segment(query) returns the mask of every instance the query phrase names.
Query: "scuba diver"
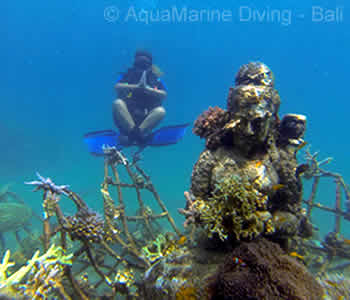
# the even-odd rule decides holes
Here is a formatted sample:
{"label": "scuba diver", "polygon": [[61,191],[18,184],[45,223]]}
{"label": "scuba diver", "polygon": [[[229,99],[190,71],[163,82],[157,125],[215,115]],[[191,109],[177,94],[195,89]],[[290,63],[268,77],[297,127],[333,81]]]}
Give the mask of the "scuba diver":
{"label": "scuba diver", "polygon": [[90,153],[96,156],[105,156],[108,147],[117,149],[118,151],[128,147],[135,146],[139,148],[137,154],[147,147],[153,147],[173,145],[177,143],[181,140],[190,124],[186,123],[177,125],[166,126],[153,130],[165,117],[166,111],[162,105],[163,101],[167,96],[166,88],[159,78],[160,72],[152,63],[152,56],[149,52],[140,50],[136,52],[133,65],[126,73],[122,74],[115,87],[118,95],[117,99],[113,103],[113,120],[119,131],[111,130],[102,130],[89,132],[84,135],[84,141],[87,145]]}
{"label": "scuba diver", "polygon": [[142,144],[146,141],[149,135],[156,126],[162,121],[165,116],[166,112],[162,104],[167,95],[166,89],[155,73],[153,66],[152,57],[151,53],[143,50],[140,50],[135,52],[134,65],[125,72],[115,86],[118,97],[113,103],[113,119],[120,132],[119,140],[122,145]]}

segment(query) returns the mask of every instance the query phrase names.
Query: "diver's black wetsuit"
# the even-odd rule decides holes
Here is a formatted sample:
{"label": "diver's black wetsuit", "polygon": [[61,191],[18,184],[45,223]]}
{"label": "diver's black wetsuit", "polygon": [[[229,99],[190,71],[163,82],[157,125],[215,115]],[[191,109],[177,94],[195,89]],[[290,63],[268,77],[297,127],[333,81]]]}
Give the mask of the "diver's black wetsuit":
{"label": "diver's black wetsuit", "polygon": [[[123,99],[127,106],[129,111],[133,118],[137,127],[138,127],[150,111],[156,107],[162,106],[162,100],[159,98],[145,93],[142,89],[131,92],[124,91],[119,93],[119,98]],[[122,77],[119,81],[119,83],[137,84],[140,80],[144,70],[134,67],[129,69]],[[146,71],[146,79],[147,83],[150,87],[165,91],[165,87],[155,74],[153,73],[151,68]]]}

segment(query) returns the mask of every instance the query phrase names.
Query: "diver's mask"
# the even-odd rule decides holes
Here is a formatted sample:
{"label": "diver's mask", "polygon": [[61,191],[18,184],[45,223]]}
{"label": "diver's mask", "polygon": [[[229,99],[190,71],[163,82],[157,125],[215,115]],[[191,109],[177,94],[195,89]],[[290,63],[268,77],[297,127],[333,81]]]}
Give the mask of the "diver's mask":
{"label": "diver's mask", "polygon": [[137,51],[135,55],[134,66],[140,69],[146,70],[150,68],[152,65],[152,55],[149,53],[145,51]]}

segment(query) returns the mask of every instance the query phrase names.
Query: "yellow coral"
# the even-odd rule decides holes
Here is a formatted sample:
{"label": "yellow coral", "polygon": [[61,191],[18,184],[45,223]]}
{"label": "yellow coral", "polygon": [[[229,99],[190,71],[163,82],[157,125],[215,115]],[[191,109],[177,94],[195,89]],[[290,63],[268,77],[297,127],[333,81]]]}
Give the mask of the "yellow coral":
{"label": "yellow coral", "polygon": [[149,244],[142,248],[142,252],[144,257],[152,263],[153,263],[164,257],[165,257],[180,249],[181,248],[185,247],[186,239],[188,239],[184,236],[183,236],[178,240],[172,238],[166,237],[162,234],[159,234],[155,240],[150,242]]}
{"label": "yellow coral", "polygon": [[262,233],[267,229],[272,232],[271,224],[267,225],[268,220],[272,217],[266,212],[266,208],[268,199],[267,195],[261,194],[245,176],[232,175],[224,178],[216,185],[211,197],[206,201],[199,199],[195,200],[193,207],[198,213],[201,223],[207,231],[209,237],[216,233],[221,240],[225,240],[230,234],[234,234],[236,239],[247,238],[251,239]]}
{"label": "yellow coral", "polygon": [[0,266],[0,292],[13,297],[19,293],[27,297],[31,297],[31,299],[40,299],[38,297],[50,292],[53,289],[59,289],[61,294],[65,293],[63,288],[60,283],[63,272],[63,265],[72,265],[72,255],[65,255],[63,248],[53,245],[41,256],[39,256],[40,251],[36,251],[32,258],[28,261],[26,265],[22,267],[14,273],[7,277],[8,268],[15,264],[9,261],[10,257],[10,251],[7,250]]}
{"label": "yellow coral", "polygon": [[185,284],[180,287],[176,294],[176,300],[194,300],[199,299],[198,296],[198,289],[191,284]]}
{"label": "yellow coral", "polygon": [[0,265],[0,278],[1,286],[2,286],[4,282],[7,278],[7,273],[9,268],[15,265],[15,263],[9,261],[10,257],[10,250],[7,250],[4,256],[1,264]]}
{"label": "yellow coral", "polygon": [[166,241],[166,240],[164,236],[165,235],[159,234],[156,239],[157,240],[153,241],[148,245],[142,248],[142,252],[145,257],[152,263],[153,263],[164,256],[163,255],[162,251],[164,248]]}
{"label": "yellow coral", "polygon": [[129,268],[125,268],[120,270],[119,270],[115,276],[114,280],[114,284],[117,284],[125,286],[128,288],[135,283],[135,276],[133,270]]}

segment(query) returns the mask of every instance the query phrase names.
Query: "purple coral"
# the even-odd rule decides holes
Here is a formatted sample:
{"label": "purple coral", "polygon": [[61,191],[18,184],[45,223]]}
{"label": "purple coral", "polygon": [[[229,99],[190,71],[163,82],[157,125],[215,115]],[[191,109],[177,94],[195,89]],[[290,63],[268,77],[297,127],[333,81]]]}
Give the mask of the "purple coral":
{"label": "purple coral", "polygon": [[221,142],[221,138],[224,132],[224,127],[230,121],[230,116],[228,112],[216,106],[214,107],[209,107],[209,109],[201,114],[197,119],[194,124],[193,133],[201,137],[206,139],[206,144],[208,148],[213,149],[217,147]]}

